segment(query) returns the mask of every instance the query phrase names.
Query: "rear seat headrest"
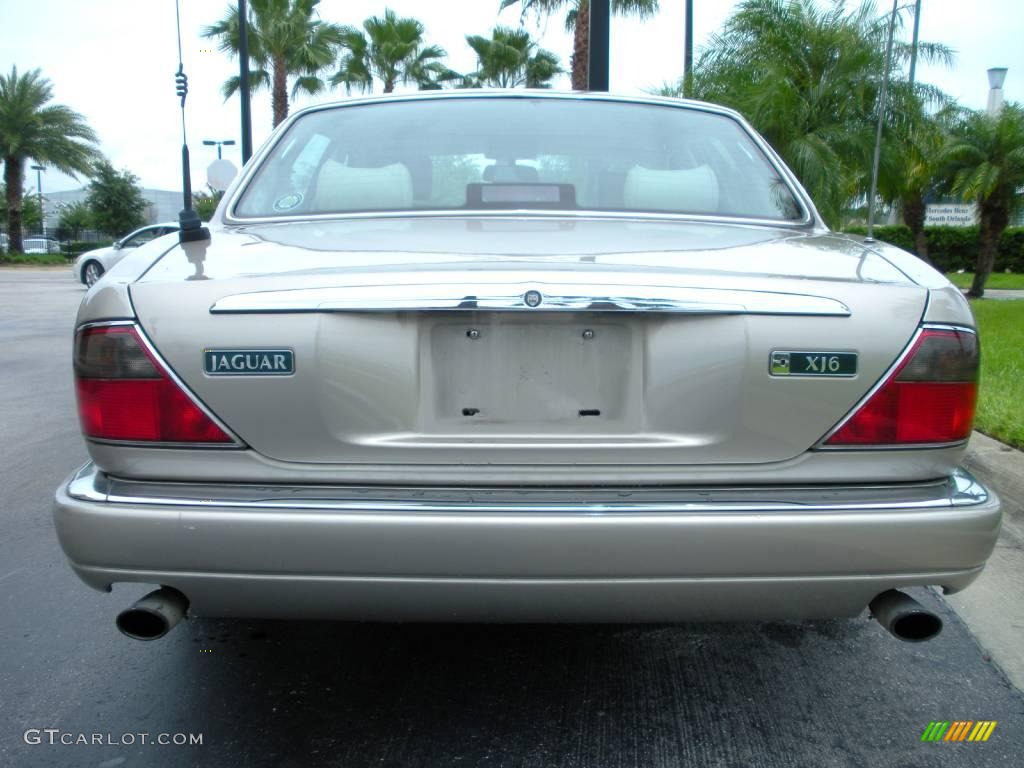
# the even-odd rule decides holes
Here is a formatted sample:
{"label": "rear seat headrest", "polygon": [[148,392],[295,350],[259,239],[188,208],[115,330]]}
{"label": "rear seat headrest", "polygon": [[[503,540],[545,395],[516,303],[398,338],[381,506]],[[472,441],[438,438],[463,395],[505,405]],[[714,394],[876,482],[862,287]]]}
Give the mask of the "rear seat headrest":
{"label": "rear seat headrest", "polygon": [[317,178],[314,208],[319,211],[337,211],[391,209],[407,209],[413,206],[413,185],[411,175],[407,167],[401,163],[372,168],[351,167],[334,160],[326,160],[321,167]]}
{"label": "rear seat headrest", "polygon": [[707,164],[692,169],[678,170],[656,170],[634,165],[626,174],[624,193],[624,204],[628,209],[704,213],[717,213],[719,200],[719,184],[714,172]]}

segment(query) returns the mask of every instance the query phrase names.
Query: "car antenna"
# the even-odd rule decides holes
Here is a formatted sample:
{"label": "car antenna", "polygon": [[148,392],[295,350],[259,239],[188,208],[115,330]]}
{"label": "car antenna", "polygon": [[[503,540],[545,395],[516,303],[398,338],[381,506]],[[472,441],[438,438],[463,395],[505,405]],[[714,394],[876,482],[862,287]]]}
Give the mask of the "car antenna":
{"label": "car antenna", "polygon": [[179,242],[184,243],[210,239],[210,231],[202,225],[202,221],[192,206],[192,197],[190,163],[185,120],[185,104],[188,91],[188,82],[183,66],[180,15],[180,0],[175,1],[179,66],[175,76],[177,97],[180,97],[182,137],[183,208],[179,213]]}

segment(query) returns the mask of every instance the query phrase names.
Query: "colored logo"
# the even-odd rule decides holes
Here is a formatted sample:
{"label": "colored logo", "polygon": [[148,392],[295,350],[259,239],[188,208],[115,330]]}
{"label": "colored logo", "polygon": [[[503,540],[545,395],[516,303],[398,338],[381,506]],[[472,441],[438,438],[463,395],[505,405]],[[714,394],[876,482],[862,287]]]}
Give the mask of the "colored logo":
{"label": "colored logo", "polygon": [[921,741],[935,742],[940,741],[963,742],[980,742],[988,740],[997,724],[997,721],[931,721],[921,736]]}
{"label": "colored logo", "polygon": [[851,377],[857,374],[858,353],[850,352],[810,351],[806,352],[788,351],[772,351],[769,368],[771,376],[792,376]]}

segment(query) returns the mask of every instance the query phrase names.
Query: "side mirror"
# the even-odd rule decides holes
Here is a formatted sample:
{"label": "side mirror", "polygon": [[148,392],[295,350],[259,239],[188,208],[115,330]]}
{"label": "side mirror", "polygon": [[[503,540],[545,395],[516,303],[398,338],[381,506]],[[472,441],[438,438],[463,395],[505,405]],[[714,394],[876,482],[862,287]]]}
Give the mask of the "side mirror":
{"label": "side mirror", "polygon": [[123,246],[123,245],[121,241],[116,241],[112,244],[112,248],[115,250],[120,250]]}

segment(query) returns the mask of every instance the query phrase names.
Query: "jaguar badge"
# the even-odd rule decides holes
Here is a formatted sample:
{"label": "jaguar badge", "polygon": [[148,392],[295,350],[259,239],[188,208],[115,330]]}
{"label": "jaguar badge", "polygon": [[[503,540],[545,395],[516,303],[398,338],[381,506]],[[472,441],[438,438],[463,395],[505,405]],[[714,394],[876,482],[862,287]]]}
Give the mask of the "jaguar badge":
{"label": "jaguar badge", "polygon": [[538,306],[542,303],[542,294],[536,290],[529,290],[524,294],[523,299],[525,303],[528,307],[534,308]]}

